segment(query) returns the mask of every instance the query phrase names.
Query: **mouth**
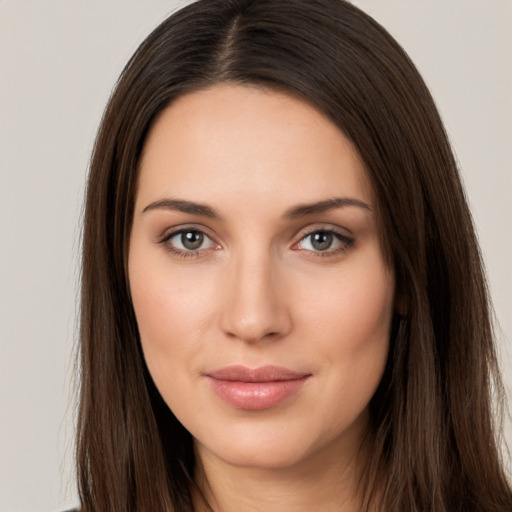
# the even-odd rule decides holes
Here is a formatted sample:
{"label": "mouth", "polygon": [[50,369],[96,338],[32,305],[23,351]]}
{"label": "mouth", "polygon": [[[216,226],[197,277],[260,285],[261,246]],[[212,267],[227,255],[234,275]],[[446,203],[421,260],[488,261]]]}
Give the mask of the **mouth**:
{"label": "mouth", "polygon": [[230,366],[210,372],[204,375],[209,381],[214,392],[227,404],[237,409],[252,410],[264,410],[277,406],[298,393],[306,382],[312,375],[308,373],[294,371],[283,367],[271,366],[266,366],[254,369],[247,368],[243,366]]}

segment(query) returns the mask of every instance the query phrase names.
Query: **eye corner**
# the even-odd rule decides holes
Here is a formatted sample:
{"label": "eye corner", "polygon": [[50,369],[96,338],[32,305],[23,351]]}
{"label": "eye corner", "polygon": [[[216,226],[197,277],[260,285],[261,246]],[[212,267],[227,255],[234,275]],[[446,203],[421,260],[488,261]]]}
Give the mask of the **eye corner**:
{"label": "eye corner", "polygon": [[[199,258],[206,257],[212,251],[221,249],[221,245],[215,240],[213,236],[208,233],[202,228],[194,226],[181,226],[166,230],[157,240],[157,243],[163,247],[165,251],[176,257],[183,259]],[[187,234],[191,236],[187,240]]]}
{"label": "eye corner", "polygon": [[[355,237],[344,234],[340,229],[336,229],[331,226],[319,226],[307,230],[299,235],[299,239],[291,245],[291,250],[302,251],[310,257],[333,257],[338,256],[345,252],[355,244]],[[316,234],[318,238],[316,240],[312,239]]]}

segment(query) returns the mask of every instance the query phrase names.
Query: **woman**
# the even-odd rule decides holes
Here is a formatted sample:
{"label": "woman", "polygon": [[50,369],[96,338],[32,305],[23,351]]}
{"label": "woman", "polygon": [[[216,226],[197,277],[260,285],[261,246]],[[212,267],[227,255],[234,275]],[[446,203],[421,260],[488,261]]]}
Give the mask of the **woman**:
{"label": "woman", "polygon": [[81,336],[82,381],[77,452],[81,510],[193,511],[270,510],[408,511],[503,511],[512,509],[512,494],[500,462],[493,421],[491,388],[500,389],[485,283],[471,219],[446,135],[428,90],[403,50],[374,20],[341,0],[296,1],[202,0],[182,9],[161,24],[144,42],[125,68],[105,112],[91,163],[84,225]]}

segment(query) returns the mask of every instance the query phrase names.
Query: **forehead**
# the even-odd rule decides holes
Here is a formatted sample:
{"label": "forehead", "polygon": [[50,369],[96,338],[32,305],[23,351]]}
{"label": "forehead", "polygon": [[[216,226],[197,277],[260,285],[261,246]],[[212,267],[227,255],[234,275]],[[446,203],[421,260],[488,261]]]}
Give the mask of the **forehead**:
{"label": "forehead", "polygon": [[251,199],[256,195],[280,202],[308,202],[341,195],[353,196],[371,204],[372,190],[362,161],[354,146],[335,124],[313,106],[293,96],[271,90],[246,86],[219,85],[182,96],[162,112],[152,128],[146,141],[141,159],[137,202],[154,200],[158,196],[185,196],[200,201],[224,201],[235,196],[241,201]]}

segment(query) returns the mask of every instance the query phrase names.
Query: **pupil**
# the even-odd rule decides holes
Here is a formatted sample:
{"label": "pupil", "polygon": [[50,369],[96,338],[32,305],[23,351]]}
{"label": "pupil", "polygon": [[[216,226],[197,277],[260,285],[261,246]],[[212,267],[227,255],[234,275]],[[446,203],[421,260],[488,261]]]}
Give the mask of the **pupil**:
{"label": "pupil", "polygon": [[324,232],[316,232],[312,237],[312,245],[315,249],[320,251],[324,250],[329,249],[332,243],[333,236],[332,233]]}
{"label": "pupil", "polygon": [[202,244],[204,239],[204,235],[202,233],[194,231],[186,232],[182,233],[181,238],[182,243],[185,248],[191,250],[195,250],[199,248]]}

